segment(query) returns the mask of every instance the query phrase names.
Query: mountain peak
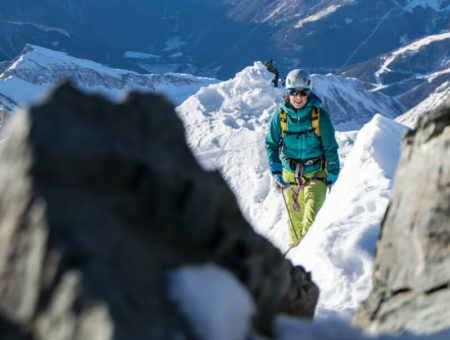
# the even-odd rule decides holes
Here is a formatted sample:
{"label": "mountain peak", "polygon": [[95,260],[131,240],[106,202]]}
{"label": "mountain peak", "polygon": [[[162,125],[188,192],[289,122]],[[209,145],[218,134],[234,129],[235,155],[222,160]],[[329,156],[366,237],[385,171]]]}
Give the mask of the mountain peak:
{"label": "mountain peak", "polygon": [[127,70],[115,69],[96,62],[71,56],[66,53],[31,44],[27,44],[20,55],[6,65],[3,72],[0,76],[0,104],[2,112],[7,115],[11,114],[17,107],[28,105],[40,100],[52,87],[62,82],[69,80],[76,84],[78,88],[86,92],[97,92],[115,101],[120,99],[126,91],[135,90],[157,92],[164,92],[178,105],[192,93],[202,87],[218,81],[214,79],[183,74],[141,74]]}

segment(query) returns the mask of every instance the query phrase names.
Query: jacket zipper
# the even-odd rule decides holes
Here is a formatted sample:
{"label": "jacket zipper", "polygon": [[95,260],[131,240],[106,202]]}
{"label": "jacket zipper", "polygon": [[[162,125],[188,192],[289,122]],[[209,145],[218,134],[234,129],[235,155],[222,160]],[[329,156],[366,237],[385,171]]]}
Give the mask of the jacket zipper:
{"label": "jacket zipper", "polygon": [[[300,139],[303,139],[303,135],[300,135],[298,139],[299,154],[299,158],[303,158],[303,148],[302,150]],[[297,119],[297,131],[300,131],[300,116],[298,116]]]}

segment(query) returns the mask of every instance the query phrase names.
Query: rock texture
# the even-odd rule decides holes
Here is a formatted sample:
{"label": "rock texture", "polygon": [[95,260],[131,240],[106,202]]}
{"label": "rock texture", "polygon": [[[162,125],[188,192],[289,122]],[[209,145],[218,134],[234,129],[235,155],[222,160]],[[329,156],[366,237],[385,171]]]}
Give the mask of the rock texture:
{"label": "rock texture", "polygon": [[7,128],[7,137],[0,154],[0,334],[10,339],[152,339],[193,338],[191,328],[166,297],[164,277],[168,270],[187,264],[213,262],[230,270],[247,286],[257,306],[254,327],[260,333],[270,334],[273,315],[278,312],[312,318],[318,298],[318,289],[303,268],[293,266],[266,240],[255,233],[242,216],[233,195],[217,172],[204,172],[196,162],[185,143],[184,130],[171,105],[160,96],[131,93],[123,103],[115,105],[97,96],[84,95],[69,85],[62,85],[42,104],[15,116]]}
{"label": "rock texture", "polygon": [[353,321],[370,333],[410,331],[418,334],[429,333],[450,328],[450,241],[450,97],[445,104],[421,118],[416,129],[408,132],[404,138],[402,156],[396,174],[390,205],[385,217],[377,247],[373,279],[373,289],[367,300],[362,304]]}

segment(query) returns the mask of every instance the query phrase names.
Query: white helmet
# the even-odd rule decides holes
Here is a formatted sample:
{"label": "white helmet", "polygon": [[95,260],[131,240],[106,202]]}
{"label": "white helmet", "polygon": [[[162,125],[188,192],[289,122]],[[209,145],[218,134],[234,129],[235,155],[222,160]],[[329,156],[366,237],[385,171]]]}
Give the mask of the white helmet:
{"label": "white helmet", "polygon": [[312,80],[310,74],[304,70],[300,69],[295,69],[291,71],[287,74],[286,81],[286,89],[298,88],[309,89],[307,90],[312,90]]}

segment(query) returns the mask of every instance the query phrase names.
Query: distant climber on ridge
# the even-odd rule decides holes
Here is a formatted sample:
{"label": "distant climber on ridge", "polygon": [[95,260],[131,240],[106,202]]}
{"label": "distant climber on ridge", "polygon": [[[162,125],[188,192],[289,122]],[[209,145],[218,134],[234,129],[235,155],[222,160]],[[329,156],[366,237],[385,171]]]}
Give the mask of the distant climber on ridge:
{"label": "distant climber on ridge", "polygon": [[273,115],[265,141],[269,167],[275,182],[281,188],[284,201],[287,208],[289,217],[288,224],[290,235],[289,249],[298,245],[312,224],[325,199],[327,186],[335,183],[338,177],[340,169],[340,163],[337,150],[338,146],[335,137],[335,131],[328,112],[322,106],[322,102],[318,96],[312,92],[312,80],[309,73],[300,69],[294,69],[286,76],[286,92],[278,108]]}
{"label": "distant climber on ridge", "polygon": [[278,87],[279,78],[279,74],[277,69],[273,66],[273,61],[272,59],[267,61],[264,64],[269,72],[274,73],[275,76],[272,82],[274,85],[274,87]]}

